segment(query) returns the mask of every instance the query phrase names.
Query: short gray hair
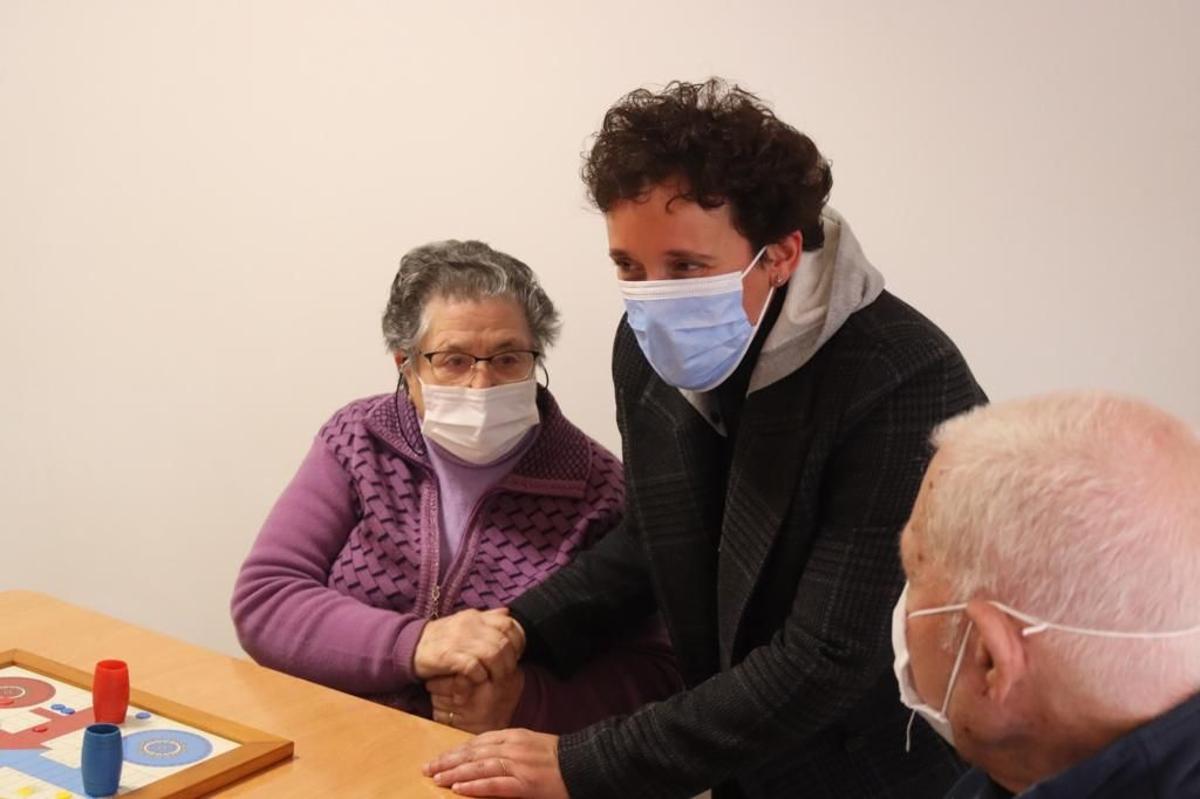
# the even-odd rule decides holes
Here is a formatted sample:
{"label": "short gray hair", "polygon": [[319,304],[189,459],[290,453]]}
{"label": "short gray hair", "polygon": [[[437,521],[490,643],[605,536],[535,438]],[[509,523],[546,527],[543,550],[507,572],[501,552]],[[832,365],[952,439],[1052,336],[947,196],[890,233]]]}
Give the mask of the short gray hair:
{"label": "short gray hair", "polygon": [[431,298],[476,301],[496,297],[511,297],[522,307],[537,350],[543,352],[555,343],[561,326],[558,312],[526,264],[479,241],[446,240],[416,247],[402,257],[399,269],[392,283],[389,300],[382,319],[382,330],[389,352],[414,356],[426,326],[424,309]]}
{"label": "short gray hair", "polygon": [[[1088,628],[1127,631],[1168,631],[1200,625],[1200,439],[1186,423],[1142,401],[1098,392],[1067,392],[983,407],[945,423],[932,436],[940,456],[928,478],[921,540],[933,566],[953,591],[952,603],[979,597],[994,599],[1046,620]],[[1056,663],[1055,679],[1103,707],[1133,711],[1163,694],[1194,693],[1200,681],[1200,634],[1172,640],[1124,641],[1065,634],[1046,637],[1047,657]]]}

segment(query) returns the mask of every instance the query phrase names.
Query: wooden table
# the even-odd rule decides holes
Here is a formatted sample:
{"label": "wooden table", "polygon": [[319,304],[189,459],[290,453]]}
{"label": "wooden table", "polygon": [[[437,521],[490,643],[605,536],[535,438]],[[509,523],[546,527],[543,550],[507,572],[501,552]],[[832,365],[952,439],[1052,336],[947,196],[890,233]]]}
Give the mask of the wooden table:
{"label": "wooden table", "polygon": [[438,788],[420,774],[420,765],[432,756],[469,738],[465,733],[256,665],[247,660],[222,655],[34,592],[3,590],[0,594],[0,650],[20,648],[87,671],[100,659],[117,658],[128,662],[134,687],[294,741],[295,757],[222,790],[219,795],[234,797],[443,797],[455,796]]}

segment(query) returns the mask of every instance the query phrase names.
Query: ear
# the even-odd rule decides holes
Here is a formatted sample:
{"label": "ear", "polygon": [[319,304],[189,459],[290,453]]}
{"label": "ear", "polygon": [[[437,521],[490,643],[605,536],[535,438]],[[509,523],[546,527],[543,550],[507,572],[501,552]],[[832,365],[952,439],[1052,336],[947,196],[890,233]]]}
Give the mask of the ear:
{"label": "ear", "polygon": [[1021,686],[1029,668],[1025,640],[1016,621],[985,600],[976,599],[967,604],[966,615],[978,631],[977,642],[969,654],[977,668],[985,676],[985,694],[988,701],[996,705],[1004,705]]}
{"label": "ear", "polygon": [[800,231],[796,230],[767,246],[767,250],[763,260],[767,262],[766,266],[771,284],[778,287],[786,283],[798,266],[803,250],[803,238]]}
{"label": "ear", "polygon": [[419,384],[416,378],[415,371],[406,354],[402,352],[394,353],[393,358],[398,369],[399,375],[405,386],[406,390],[410,397],[413,397],[419,389]]}

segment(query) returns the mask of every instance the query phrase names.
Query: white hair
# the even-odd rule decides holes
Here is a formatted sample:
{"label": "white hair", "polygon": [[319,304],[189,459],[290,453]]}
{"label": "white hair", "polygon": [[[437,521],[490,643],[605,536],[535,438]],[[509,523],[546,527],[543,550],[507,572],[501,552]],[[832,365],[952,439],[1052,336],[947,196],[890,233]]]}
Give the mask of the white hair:
{"label": "white hair", "polygon": [[[939,575],[949,582],[956,602],[978,597],[995,599],[1044,620],[1081,627],[1120,631],[1170,631],[1200,625],[1200,438],[1185,423],[1141,401],[1100,393],[1065,393],[982,407],[942,424],[932,436],[939,455],[927,480],[921,546]],[[1150,707],[1170,706],[1200,689],[1200,633],[1172,640],[1136,641],[1105,639],[1052,631],[1028,640],[1044,649],[1062,686],[1116,713],[1139,713]]]}

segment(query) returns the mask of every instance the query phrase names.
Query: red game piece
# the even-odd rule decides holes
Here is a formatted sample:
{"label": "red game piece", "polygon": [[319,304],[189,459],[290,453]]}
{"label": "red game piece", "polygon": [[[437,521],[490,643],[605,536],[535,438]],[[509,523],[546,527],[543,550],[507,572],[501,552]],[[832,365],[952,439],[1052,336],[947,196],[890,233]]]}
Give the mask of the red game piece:
{"label": "red game piece", "polygon": [[102,660],[96,664],[93,680],[93,709],[96,722],[101,723],[121,724],[125,721],[130,692],[129,674],[127,665],[124,661],[114,660]]}
{"label": "red game piece", "polygon": [[0,697],[0,707],[9,706],[13,705],[16,701],[10,697]]}
{"label": "red game piece", "polygon": [[48,725],[40,725],[33,727],[33,731],[37,733],[43,733],[48,731],[49,727]]}

